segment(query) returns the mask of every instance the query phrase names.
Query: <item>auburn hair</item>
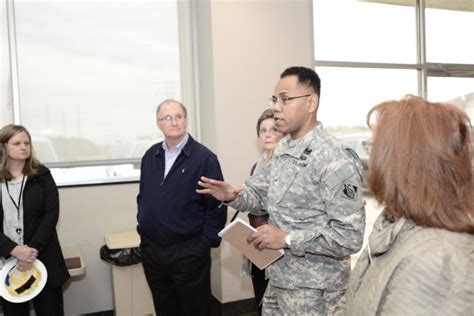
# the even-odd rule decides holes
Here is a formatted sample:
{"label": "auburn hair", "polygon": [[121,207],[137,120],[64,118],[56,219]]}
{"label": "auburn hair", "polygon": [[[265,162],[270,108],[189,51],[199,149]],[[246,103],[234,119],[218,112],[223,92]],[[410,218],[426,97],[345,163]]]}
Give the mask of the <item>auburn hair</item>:
{"label": "auburn hair", "polygon": [[451,104],[429,102],[420,97],[409,95],[400,100],[383,102],[371,109],[367,115],[367,124],[373,131],[368,174],[368,183],[378,202],[384,205],[386,211],[395,218],[405,217],[422,226],[441,228],[456,232],[474,233],[474,204],[472,150],[471,136],[472,128],[469,118],[463,110]]}

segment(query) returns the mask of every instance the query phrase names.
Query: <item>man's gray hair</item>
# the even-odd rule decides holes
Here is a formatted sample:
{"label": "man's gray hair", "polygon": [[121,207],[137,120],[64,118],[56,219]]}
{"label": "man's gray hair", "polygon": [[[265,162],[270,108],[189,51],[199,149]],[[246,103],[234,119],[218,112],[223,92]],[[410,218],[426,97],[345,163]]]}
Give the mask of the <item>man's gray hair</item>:
{"label": "man's gray hair", "polygon": [[181,107],[183,111],[185,116],[187,117],[187,110],[185,106],[180,102],[174,99],[167,99],[163,101],[157,106],[156,112],[156,116],[158,116],[159,110],[160,112],[162,106],[165,104],[169,103],[173,103],[177,104]]}

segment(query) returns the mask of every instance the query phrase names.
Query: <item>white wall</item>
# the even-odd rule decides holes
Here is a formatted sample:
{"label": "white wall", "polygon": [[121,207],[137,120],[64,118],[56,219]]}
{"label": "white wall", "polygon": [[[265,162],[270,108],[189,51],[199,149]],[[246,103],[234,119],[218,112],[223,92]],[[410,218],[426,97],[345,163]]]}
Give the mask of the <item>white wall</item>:
{"label": "white wall", "polygon": [[[219,157],[226,180],[236,185],[242,183],[249,173],[251,167],[258,157],[255,126],[257,118],[267,106],[267,101],[280,74],[287,66],[298,65],[313,67],[312,10],[310,0],[233,0],[204,1],[194,2],[197,10],[200,106],[201,116],[202,142],[214,151]],[[104,234],[134,229],[136,210],[135,199],[138,189],[137,184],[123,185],[97,186],[61,189],[61,216],[58,228],[61,242],[63,247],[74,246],[79,247],[86,261],[86,276],[72,281],[65,291],[65,306],[67,315],[81,314],[113,309],[112,285],[110,267],[99,259],[99,247],[104,244]],[[253,297],[250,281],[239,278],[241,255],[224,243],[219,249],[213,251],[212,286],[214,294],[222,303]]]}
{"label": "white wall", "polygon": [[[274,86],[283,70],[289,66],[298,65],[313,67],[312,10],[311,1],[307,0],[287,1],[277,0],[241,1],[221,0],[199,2],[198,15],[200,89],[201,93],[201,117],[202,141],[212,148],[219,157],[226,180],[235,185],[241,184],[248,175],[259,154],[256,145],[256,122],[258,117],[268,106],[268,99],[272,94]],[[213,293],[222,303],[253,297],[253,291],[249,280],[241,280],[239,276],[241,261],[241,255],[224,242],[214,255],[213,278]],[[229,215],[233,214],[234,210],[230,210]]]}
{"label": "white wall", "polygon": [[101,260],[99,256],[99,248],[105,244],[104,239],[105,234],[130,230],[136,227],[136,196],[138,192],[138,184],[96,186],[76,188],[64,188],[59,190],[61,211],[58,232],[62,247],[75,247],[79,248],[85,261],[86,269],[85,276],[74,278],[69,282],[64,292],[65,308],[65,315],[75,315],[113,309],[111,269],[110,265]]}

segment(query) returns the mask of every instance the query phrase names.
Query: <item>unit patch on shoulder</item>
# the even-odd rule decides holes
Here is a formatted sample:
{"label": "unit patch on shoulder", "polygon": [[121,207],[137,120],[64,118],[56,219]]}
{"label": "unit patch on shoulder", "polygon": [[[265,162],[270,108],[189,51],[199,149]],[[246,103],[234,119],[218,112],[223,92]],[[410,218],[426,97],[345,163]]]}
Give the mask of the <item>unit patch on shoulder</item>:
{"label": "unit patch on shoulder", "polygon": [[346,198],[347,199],[355,201],[357,199],[358,187],[350,184],[344,184],[343,190],[342,193],[342,197]]}

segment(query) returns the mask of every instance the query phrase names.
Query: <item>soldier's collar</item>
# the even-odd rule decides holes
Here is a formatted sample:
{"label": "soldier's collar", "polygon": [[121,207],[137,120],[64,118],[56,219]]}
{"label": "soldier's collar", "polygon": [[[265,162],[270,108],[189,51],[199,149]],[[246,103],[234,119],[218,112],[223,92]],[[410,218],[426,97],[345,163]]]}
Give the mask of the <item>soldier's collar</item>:
{"label": "soldier's collar", "polygon": [[279,146],[275,149],[274,156],[289,155],[298,159],[305,160],[310,153],[314,150],[312,147],[313,139],[321,132],[322,128],[322,123],[318,122],[317,126],[309,132],[302,138],[298,140],[291,140],[290,136],[288,135],[280,142]]}

